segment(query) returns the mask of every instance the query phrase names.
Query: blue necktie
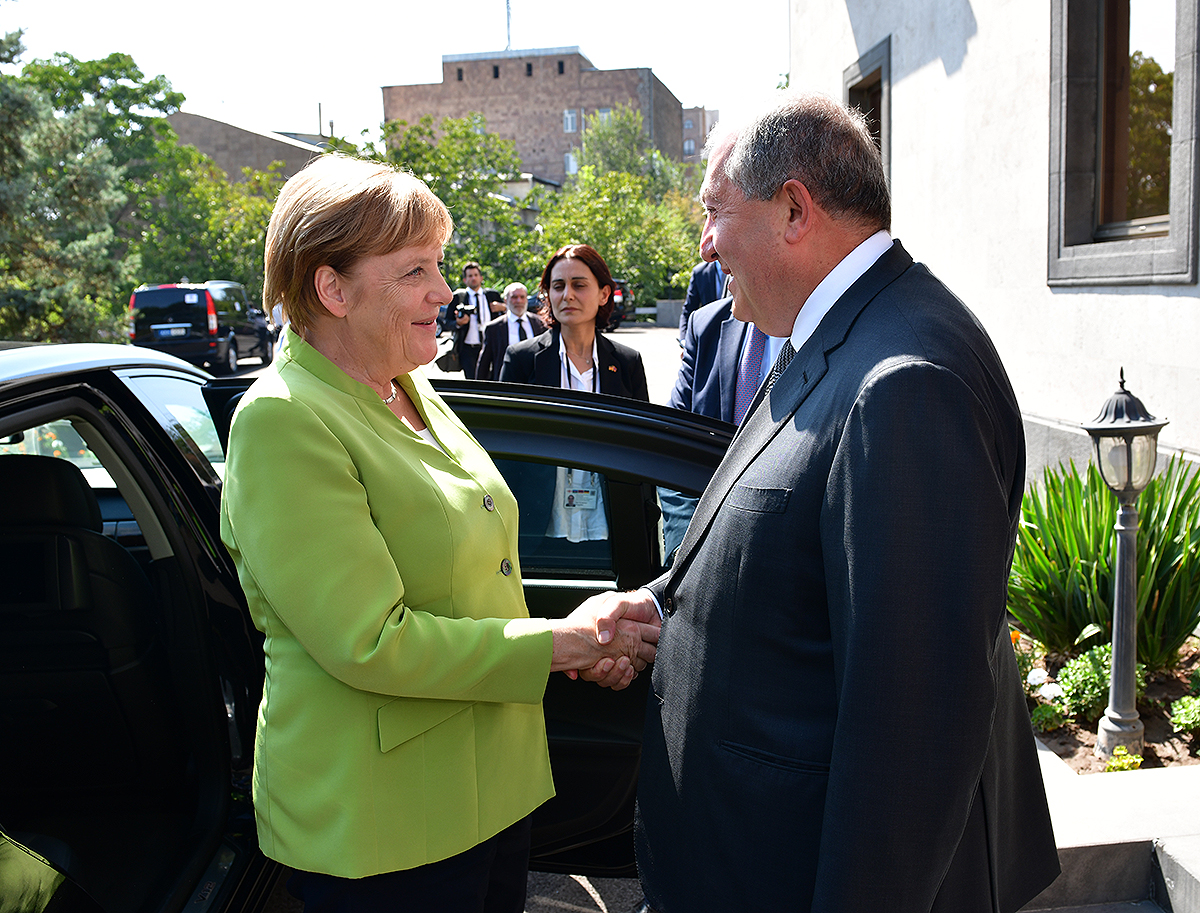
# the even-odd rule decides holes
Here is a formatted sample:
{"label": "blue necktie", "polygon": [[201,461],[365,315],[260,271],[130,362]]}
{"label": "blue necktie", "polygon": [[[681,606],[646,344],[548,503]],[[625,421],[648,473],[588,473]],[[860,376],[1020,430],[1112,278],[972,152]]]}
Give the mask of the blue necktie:
{"label": "blue necktie", "polygon": [[755,326],[750,326],[751,337],[743,352],[739,365],[735,391],[733,418],[735,424],[741,423],[758,389],[766,340],[766,335]]}

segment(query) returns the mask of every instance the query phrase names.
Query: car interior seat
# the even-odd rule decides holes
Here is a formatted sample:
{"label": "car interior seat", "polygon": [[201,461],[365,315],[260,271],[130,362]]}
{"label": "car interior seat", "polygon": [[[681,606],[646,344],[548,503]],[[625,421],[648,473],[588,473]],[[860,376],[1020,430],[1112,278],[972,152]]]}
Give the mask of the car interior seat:
{"label": "car interior seat", "polygon": [[181,742],[172,729],[170,677],[155,614],[155,597],[147,577],[135,559],[121,545],[103,535],[99,505],[81,470],[67,460],[44,456],[0,454],[0,720],[7,747],[0,755],[0,775],[7,784],[19,784],[25,792],[55,796],[80,790],[110,790],[137,784],[143,788],[179,775]]}

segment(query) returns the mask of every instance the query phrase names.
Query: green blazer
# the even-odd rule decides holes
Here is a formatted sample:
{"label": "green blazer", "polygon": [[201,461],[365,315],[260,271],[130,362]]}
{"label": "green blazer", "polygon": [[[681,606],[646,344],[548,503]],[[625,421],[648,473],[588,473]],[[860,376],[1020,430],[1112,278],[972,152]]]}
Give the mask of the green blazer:
{"label": "green blazer", "polygon": [[277,359],[242,397],[231,427],[221,507],[221,536],[237,567],[254,622],[265,635],[265,686],[258,717],[253,786],[260,844],[267,855],[296,869],[355,878],[427,864],[460,853],[523,818],[553,794],[541,701],[549,672],[553,642],[548,621],[528,619],[519,569],[517,504],[493,462],[419,372],[398,379],[445,451],[427,442],[397,419],[374,391],[352,379],[289,329]]}

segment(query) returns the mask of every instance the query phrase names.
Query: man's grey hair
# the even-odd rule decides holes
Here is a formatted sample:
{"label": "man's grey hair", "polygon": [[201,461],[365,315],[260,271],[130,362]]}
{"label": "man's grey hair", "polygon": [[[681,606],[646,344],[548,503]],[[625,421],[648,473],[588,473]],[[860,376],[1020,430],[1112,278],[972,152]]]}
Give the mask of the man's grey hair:
{"label": "man's grey hair", "polygon": [[[804,185],[815,203],[833,217],[858,222],[875,229],[890,229],[891,219],[890,195],[881,156],[862,113],[819,94],[790,95],[737,130],[735,143],[723,164],[724,174],[750,199],[771,200],[787,180],[795,179]],[[709,153],[730,132],[714,130],[707,143]]]}
{"label": "man's grey hair", "polygon": [[527,287],[522,282],[512,282],[503,289],[503,298],[506,303],[508,301],[512,293],[518,289],[524,290],[528,293]]}

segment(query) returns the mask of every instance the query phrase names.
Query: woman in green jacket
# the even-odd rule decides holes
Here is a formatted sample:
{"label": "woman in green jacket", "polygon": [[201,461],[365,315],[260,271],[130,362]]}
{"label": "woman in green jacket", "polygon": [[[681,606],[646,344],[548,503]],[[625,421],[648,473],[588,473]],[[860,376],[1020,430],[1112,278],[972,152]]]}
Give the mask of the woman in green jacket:
{"label": "woman in green jacket", "polygon": [[264,301],[282,303],[287,326],[277,358],[243,397],[231,427],[221,508],[221,538],[233,556],[254,622],[265,635],[265,681],[255,744],[254,797],[260,843],[265,854],[297,870],[295,888],[313,910],[400,909],[519,913],[524,908],[530,813],[553,794],[541,702],[549,672],[596,668],[622,687],[653,657],[654,632],[625,621],[601,637],[594,614],[581,609],[564,620],[530,619],[524,602],[517,549],[517,506],[496,466],[418,370],[436,355],[436,317],[452,294],[441,274],[442,250],[453,225],[445,206],[418,179],[377,163],[326,154],[286,182],[267,232]]}

